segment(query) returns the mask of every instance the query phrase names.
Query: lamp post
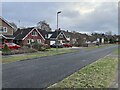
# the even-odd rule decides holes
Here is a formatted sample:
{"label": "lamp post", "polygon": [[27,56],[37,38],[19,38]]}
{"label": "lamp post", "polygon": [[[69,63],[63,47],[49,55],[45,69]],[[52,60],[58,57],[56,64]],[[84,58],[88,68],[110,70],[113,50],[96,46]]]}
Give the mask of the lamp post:
{"label": "lamp post", "polygon": [[58,16],[61,12],[62,11],[58,11],[57,14],[57,30],[58,28]]}
{"label": "lamp post", "polygon": [[[58,16],[61,12],[62,11],[58,11],[57,14],[57,28],[56,33],[57,31],[57,36],[58,36],[58,28],[59,30],[58,21]],[[58,44],[58,40],[58,38],[56,38],[56,45],[57,43]],[[57,44],[57,47],[58,49],[58,47],[59,46]]]}

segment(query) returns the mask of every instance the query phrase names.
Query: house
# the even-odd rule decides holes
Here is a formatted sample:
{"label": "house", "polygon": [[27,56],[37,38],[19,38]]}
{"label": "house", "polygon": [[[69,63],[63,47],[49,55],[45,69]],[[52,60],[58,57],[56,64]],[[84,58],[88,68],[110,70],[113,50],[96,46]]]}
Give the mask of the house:
{"label": "house", "polygon": [[57,43],[57,42],[62,44],[67,42],[68,41],[66,36],[64,32],[65,31],[59,30],[55,30],[53,34],[52,32],[52,35],[50,37],[50,45],[55,44],[53,43]]}
{"label": "house", "polygon": [[29,27],[31,28],[18,29],[14,34],[15,39],[14,40],[15,43],[21,45],[30,45],[34,42],[36,42],[40,44],[43,43],[45,43],[45,39],[41,33],[40,33],[38,29],[34,27]]}
{"label": "house", "polygon": [[53,34],[54,32],[53,31],[49,31],[38,29],[38,30],[42,35],[45,39],[45,44],[51,45],[50,44],[50,38]]}
{"label": "house", "polygon": [[70,32],[67,30],[68,31],[62,30],[58,29],[60,30],[55,30],[55,31],[51,36],[49,40],[50,40],[50,45],[51,45],[57,42],[58,39],[58,42],[62,44],[67,43],[69,43],[75,46],[78,45],[76,46],[80,46],[84,43],[86,43],[88,36],[87,34],[82,34],[78,32]]}
{"label": "house", "polygon": [[73,45],[75,45],[76,41],[77,43],[78,35],[76,35],[76,32],[70,32],[67,30],[68,31],[64,31],[64,32],[66,36],[67,42]]}
{"label": "house", "polygon": [[106,42],[107,36],[104,34],[94,33],[91,35],[95,37],[97,42],[101,44],[108,43]]}
{"label": "house", "polygon": [[0,43],[11,42],[13,42],[14,36],[13,35],[14,27],[10,25],[10,23],[4,19],[5,18],[0,17]]}

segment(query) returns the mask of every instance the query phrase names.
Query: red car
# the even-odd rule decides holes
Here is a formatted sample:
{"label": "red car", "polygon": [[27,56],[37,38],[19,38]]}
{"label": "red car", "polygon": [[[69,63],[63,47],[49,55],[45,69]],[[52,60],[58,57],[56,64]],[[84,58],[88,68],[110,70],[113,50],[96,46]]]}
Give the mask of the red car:
{"label": "red car", "polygon": [[5,43],[3,46],[6,44],[10,49],[17,49],[21,48],[21,46],[14,43]]}
{"label": "red car", "polygon": [[72,45],[68,43],[62,45],[65,47],[72,47]]}

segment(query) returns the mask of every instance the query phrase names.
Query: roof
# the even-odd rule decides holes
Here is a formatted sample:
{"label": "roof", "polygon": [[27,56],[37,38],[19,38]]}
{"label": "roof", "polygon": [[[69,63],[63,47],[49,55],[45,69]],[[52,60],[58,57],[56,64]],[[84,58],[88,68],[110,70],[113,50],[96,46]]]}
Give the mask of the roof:
{"label": "roof", "polygon": [[35,27],[29,27],[31,28],[18,29],[13,35],[15,38],[15,40],[21,40]]}
{"label": "roof", "polygon": [[15,29],[9,22],[2,17],[0,15],[0,19],[10,26],[11,28]]}
{"label": "roof", "polygon": [[16,38],[12,35],[2,35],[3,38],[8,39],[13,39]]}
{"label": "roof", "polygon": [[57,36],[61,33],[59,32],[63,32],[60,30],[56,30],[52,35],[50,38],[57,38]]}
{"label": "roof", "polygon": [[38,29],[38,30],[42,35],[45,39],[45,35],[52,34],[55,32],[49,31]]}
{"label": "roof", "polygon": [[50,38],[57,38],[57,36],[61,33],[59,32],[63,32],[65,35],[66,36],[70,36],[71,38],[75,38],[84,37],[82,38],[86,37],[87,39],[88,35],[87,34],[83,34],[76,32],[77,33],[70,32],[67,30],[68,31],[62,30],[58,30],[58,31],[57,33],[57,29]]}

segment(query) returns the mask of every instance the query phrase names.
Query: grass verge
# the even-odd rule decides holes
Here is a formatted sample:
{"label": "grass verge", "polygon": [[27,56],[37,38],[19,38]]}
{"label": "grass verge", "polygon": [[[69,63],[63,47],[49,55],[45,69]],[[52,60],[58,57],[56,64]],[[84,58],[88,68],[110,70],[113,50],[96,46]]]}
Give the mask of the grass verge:
{"label": "grass verge", "polygon": [[8,57],[7,55],[7,57],[3,57],[2,59],[2,63],[8,63],[17,61],[29,59],[41,57],[48,56],[56,55],[68,53],[76,52],[79,50],[65,49],[57,49],[59,50],[53,49],[48,50],[50,51],[46,51],[41,53],[37,52],[39,53],[24,54],[22,56],[20,55],[21,56],[17,55],[19,56],[15,55],[16,56],[12,55]]}
{"label": "grass verge", "polygon": [[108,88],[111,83],[111,82],[114,78],[116,73],[115,73],[117,69],[118,59],[117,55],[116,57],[107,56],[103,58],[85,67],[77,72],[76,72],[63,80],[47,88]]}
{"label": "grass verge", "polygon": [[100,48],[106,47],[114,45],[115,44],[103,44],[105,45],[95,46],[91,46],[86,48],[86,50],[92,50]]}

